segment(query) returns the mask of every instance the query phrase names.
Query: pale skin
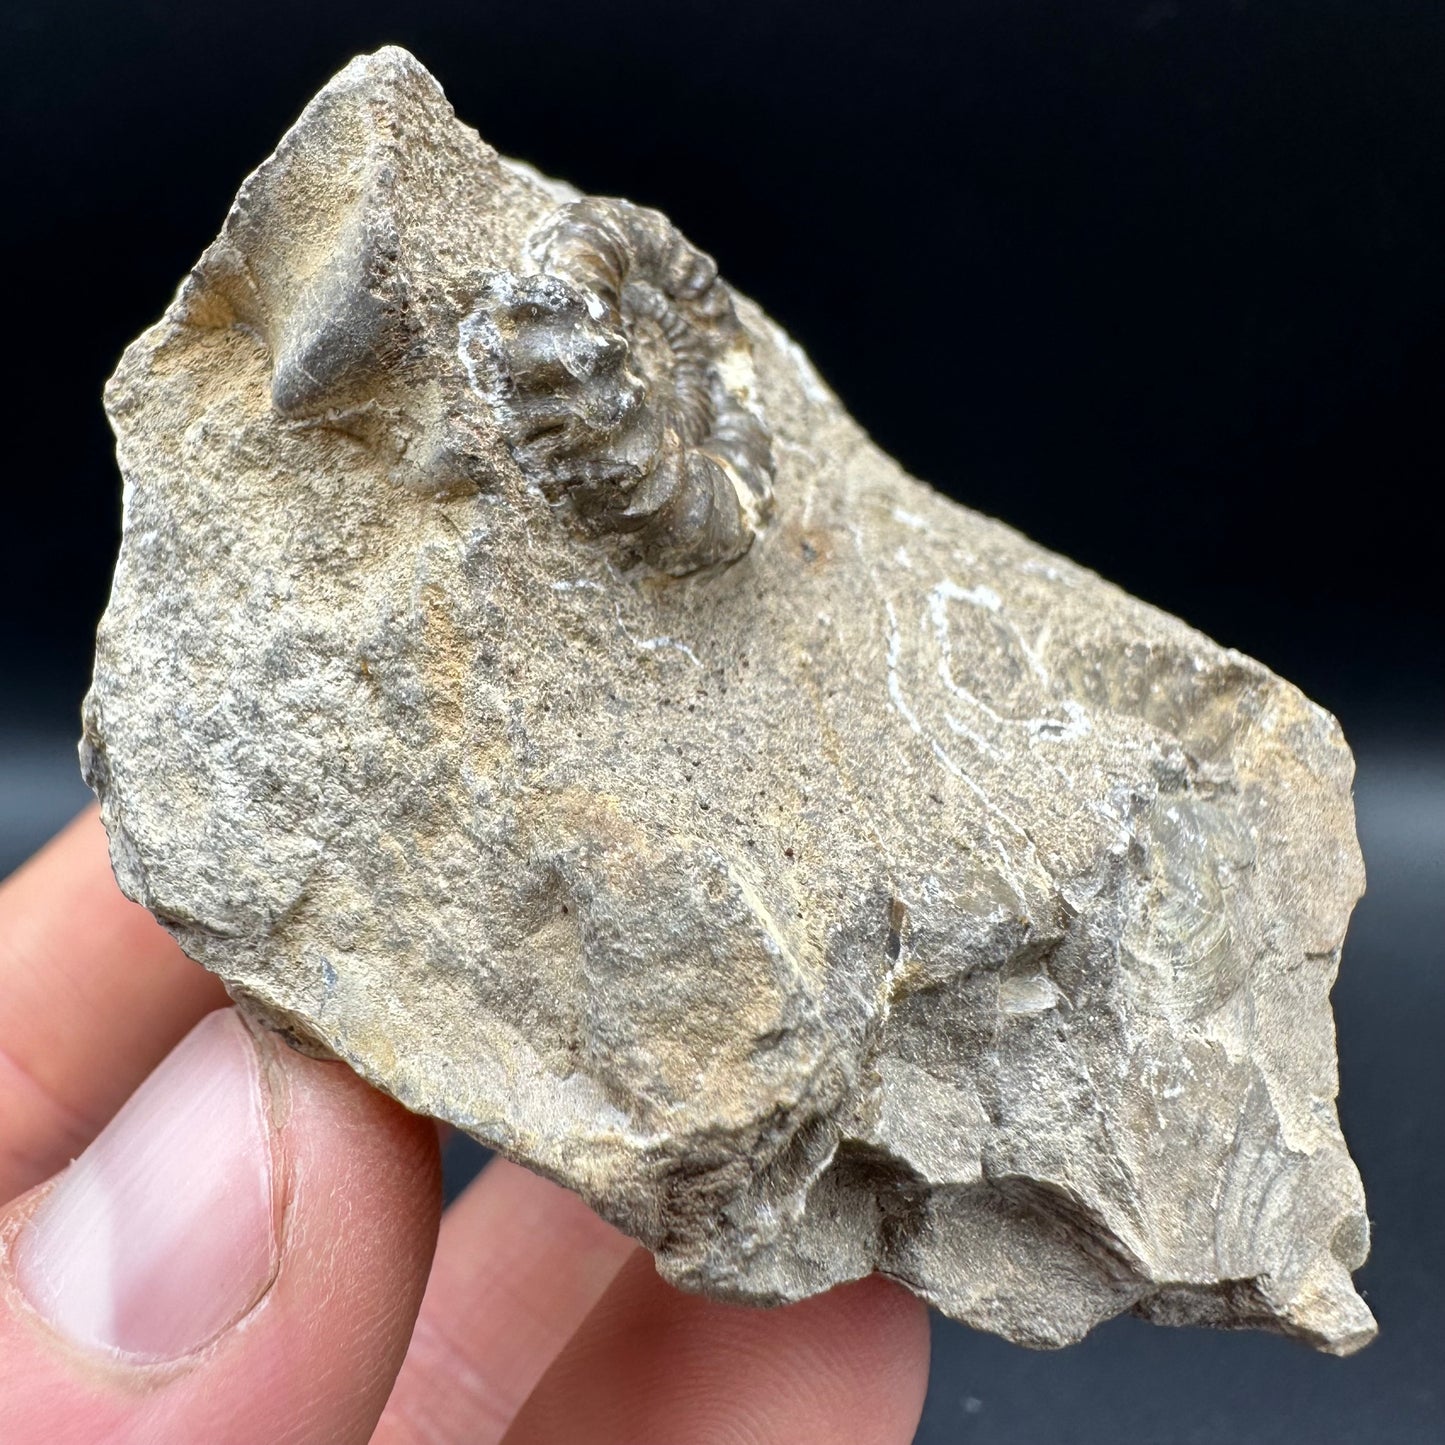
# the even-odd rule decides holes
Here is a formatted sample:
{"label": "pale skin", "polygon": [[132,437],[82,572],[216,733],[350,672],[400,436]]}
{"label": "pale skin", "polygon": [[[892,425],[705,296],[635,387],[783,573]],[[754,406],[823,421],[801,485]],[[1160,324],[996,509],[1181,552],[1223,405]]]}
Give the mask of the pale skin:
{"label": "pale skin", "polygon": [[[902,1445],[913,1438],[929,1367],[926,1310],[909,1293],[875,1276],[783,1310],[745,1310],[678,1293],[658,1278],[647,1252],[602,1222],[569,1193],[505,1161],[494,1161],[442,1216],[436,1125],[404,1111],[338,1064],[310,1061],[219,1013],[229,1003],[216,981],[187,959],[147,913],[121,896],[110,872],[102,828],[91,810],[0,887],[0,1201],[0,1356],[0,1438],[13,1445],[263,1445],[721,1445]],[[278,1202],[272,1272],[198,1345],[143,1359],[83,1340],[34,1285],[47,1206],[123,1139],[156,1127],[154,1101],[183,1066],[193,1096],[212,1057],[240,1062],[260,1080],[275,1175],[256,1165]],[[155,1231],[152,1220],[129,1221],[119,1208],[100,1247],[125,1252],[128,1229]],[[233,1149],[219,1206],[253,1183]],[[183,1301],[206,1285],[174,1277],[186,1256],[156,1277]],[[133,1093],[127,1113],[95,1148],[88,1148]]]}

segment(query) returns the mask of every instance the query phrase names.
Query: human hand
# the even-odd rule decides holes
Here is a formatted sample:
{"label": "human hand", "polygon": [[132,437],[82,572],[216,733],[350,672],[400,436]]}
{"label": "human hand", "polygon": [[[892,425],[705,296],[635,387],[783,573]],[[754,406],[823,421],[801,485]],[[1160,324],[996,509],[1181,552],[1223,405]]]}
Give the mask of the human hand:
{"label": "human hand", "polygon": [[575,1445],[740,1445],[755,1442],[900,1445],[911,1438],[922,1404],[929,1355],[926,1310],[908,1293],[876,1277],[779,1311],[744,1310],[680,1294],[657,1278],[648,1253],[598,1219],[572,1195],[502,1160],[494,1161],[441,1219],[437,1129],[371,1089],[342,1065],[309,1060],[244,1025],[215,980],[187,959],[148,914],[118,893],[93,809],[0,887],[0,1199],[13,1201],[0,1212],[0,1440],[9,1445],[476,1445],[557,1442]]}

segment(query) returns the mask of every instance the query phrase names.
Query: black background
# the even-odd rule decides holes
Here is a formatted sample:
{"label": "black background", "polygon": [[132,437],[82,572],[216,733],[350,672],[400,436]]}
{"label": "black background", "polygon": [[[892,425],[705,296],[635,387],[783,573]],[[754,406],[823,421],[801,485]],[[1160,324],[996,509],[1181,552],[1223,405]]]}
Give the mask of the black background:
{"label": "black background", "polygon": [[0,5],[0,127],[4,172],[5,473],[0,521],[0,843],[15,853],[76,800],[67,754],[116,543],[119,494],[98,389],[127,339],[156,317],[221,220],[233,192],[314,92],[350,55],[392,40],[415,51],[487,140],[583,187],[660,206],[800,341],[861,422],[911,470],[1284,672],[1339,716],[1360,753],[1361,826],[1372,877],[1338,990],[1344,1113],[1371,1195],[1378,1249],[1361,1277],[1386,1333],[1363,1357],[1339,1364],[1271,1339],[1157,1332],[1126,1320],[1061,1356],[1038,1356],[944,1327],[922,1440],[1438,1440],[1442,1438],[1441,1068],[1445,693],[1438,502],[1445,444],[1445,7],[1380,0],[889,3],[362,3],[192,3]]}

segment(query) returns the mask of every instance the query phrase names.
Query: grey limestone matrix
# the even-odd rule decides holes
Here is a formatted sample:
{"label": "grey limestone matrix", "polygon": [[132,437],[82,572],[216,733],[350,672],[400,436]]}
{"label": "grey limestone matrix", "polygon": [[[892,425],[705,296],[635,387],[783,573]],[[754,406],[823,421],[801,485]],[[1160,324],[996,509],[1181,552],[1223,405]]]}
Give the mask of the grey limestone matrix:
{"label": "grey limestone matrix", "polygon": [[1350,1279],[1369,1245],[1362,1187],[1338,1129],[1331,987],[1362,873],[1353,822],[1351,757],[1332,718],[1266,669],[907,476],[862,433],[792,341],[657,211],[579,193],[497,154],[457,119],[423,66],[393,48],[350,63],[254,174],[163,318],[129,348],[106,392],[125,483],[123,542],[84,717],[83,766],[101,800],[118,878],[253,1015],[573,1190],[648,1247],[678,1286],[744,1302],[787,1302],[880,1269],[954,1317],[1030,1345],[1062,1345],[1124,1310],[1161,1322],[1266,1327],[1345,1353],[1375,1331]]}

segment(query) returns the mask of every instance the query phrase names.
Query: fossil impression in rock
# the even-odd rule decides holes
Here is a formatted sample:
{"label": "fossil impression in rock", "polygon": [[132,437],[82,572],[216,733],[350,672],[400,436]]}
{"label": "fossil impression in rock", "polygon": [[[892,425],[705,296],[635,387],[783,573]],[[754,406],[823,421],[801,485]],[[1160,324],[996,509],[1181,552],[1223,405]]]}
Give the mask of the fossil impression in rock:
{"label": "fossil impression in rock", "polygon": [[322,91],[254,176],[163,319],[129,348],[106,393],[125,481],[124,539],[84,717],[83,766],[101,800],[118,878],[258,1018],[572,1189],[652,1249],[666,1278],[722,1298],[777,1303],[882,1269],[954,1317],[1034,1346],[1065,1343],[1124,1310],[1162,1322],[1267,1327],[1345,1353],[1375,1329],[1349,1278],[1368,1248],[1363,1193],[1339,1131],[1330,989],[1362,871],[1353,826],[1350,756],[1333,719],[1267,670],[908,477],[864,436],[791,341],[658,212],[577,193],[495,153],[454,117],[433,78],[403,51],[357,59]]}

